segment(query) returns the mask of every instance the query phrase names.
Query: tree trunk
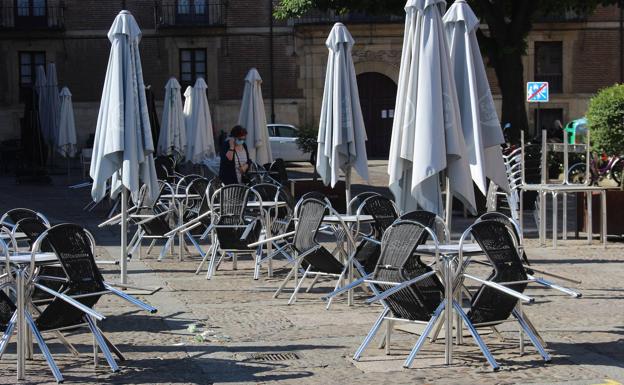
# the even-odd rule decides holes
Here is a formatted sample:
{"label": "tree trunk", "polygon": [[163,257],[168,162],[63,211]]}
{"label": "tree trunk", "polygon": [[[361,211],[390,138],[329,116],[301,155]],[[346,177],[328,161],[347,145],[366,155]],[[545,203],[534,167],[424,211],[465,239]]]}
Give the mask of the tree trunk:
{"label": "tree trunk", "polygon": [[496,58],[490,58],[496,73],[502,96],[502,113],[501,120],[503,124],[511,123],[511,131],[507,133],[509,140],[515,143],[519,142],[520,132],[522,130],[528,131],[528,125],[527,112],[525,106],[525,91],[526,87],[523,77],[523,71],[522,56],[520,50],[515,50],[502,54],[498,54]]}

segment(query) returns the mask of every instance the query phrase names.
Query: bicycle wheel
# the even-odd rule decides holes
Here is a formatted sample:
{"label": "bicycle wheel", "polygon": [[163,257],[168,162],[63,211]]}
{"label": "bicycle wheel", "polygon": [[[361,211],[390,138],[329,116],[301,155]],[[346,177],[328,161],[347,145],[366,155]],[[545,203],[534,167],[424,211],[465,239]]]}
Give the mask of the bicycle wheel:
{"label": "bicycle wheel", "polygon": [[619,185],[617,186],[621,186],[622,180],[622,174],[624,171],[624,163],[622,160],[618,160],[615,164],[614,163],[609,171],[610,174],[612,179]]}
{"label": "bicycle wheel", "polygon": [[568,170],[568,181],[573,184],[584,184],[586,179],[586,163],[578,163],[571,166]]}

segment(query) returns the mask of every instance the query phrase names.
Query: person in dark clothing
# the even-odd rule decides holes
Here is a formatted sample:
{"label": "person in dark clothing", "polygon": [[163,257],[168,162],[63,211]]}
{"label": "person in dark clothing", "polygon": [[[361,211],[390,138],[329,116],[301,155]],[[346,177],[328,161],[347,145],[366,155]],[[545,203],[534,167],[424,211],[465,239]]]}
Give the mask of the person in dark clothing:
{"label": "person in dark clothing", "polygon": [[231,129],[230,135],[225,141],[221,147],[220,156],[220,165],[219,176],[223,184],[239,184],[244,183],[246,176],[251,164],[248,150],[245,142],[247,134],[247,130],[239,125]]}

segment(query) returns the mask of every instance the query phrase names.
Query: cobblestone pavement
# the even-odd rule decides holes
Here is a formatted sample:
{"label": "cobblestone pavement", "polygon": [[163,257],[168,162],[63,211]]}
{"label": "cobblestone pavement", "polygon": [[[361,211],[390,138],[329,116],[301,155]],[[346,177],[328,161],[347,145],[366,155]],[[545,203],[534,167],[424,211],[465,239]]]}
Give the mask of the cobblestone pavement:
{"label": "cobblestone pavement", "polygon": [[[427,384],[624,384],[624,291],[621,278],[624,274],[622,243],[610,243],[606,251],[599,246],[587,246],[581,241],[568,241],[557,249],[539,248],[533,240],[529,240],[527,254],[536,267],[574,277],[584,282],[576,287],[584,293],[582,298],[576,299],[533,286],[526,292],[537,301],[524,309],[547,342],[552,362],[544,363],[530,345],[522,356],[517,348],[517,327],[511,323],[501,326],[504,343],[489,333],[483,337],[502,367],[499,372],[492,372],[469,336],[464,345],[456,347],[454,366],[443,366],[443,342],[426,343],[411,370],[400,366],[418,336],[397,330],[393,335],[390,356],[377,347],[377,339],[365,352],[361,362],[352,362],[351,357],[379,313],[380,306],[364,304],[365,293],[356,291],[355,306],[348,307],[344,298],[339,298],[328,312],[319,297],[330,289],[332,282],[320,282],[310,293],[301,293],[295,305],[287,306],[288,292],[273,300],[273,292],[286,272],[283,262],[276,262],[276,278],[267,278],[264,270],[261,279],[254,282],[252,261],[242,260],[235,272],[230,261],[224,262],[214,278],[209,281],[194,272],[199,261],[197,255],[187,257],[180,263],[175,256],[156,262],[157,250],[143,260],[130,262],[131,281],[137,285],[163,288],[154,294],[139,296],[160,309],[157,315],[149,315],[114,297],[106,297],[97,305],[100,311],[109,316],[101,325],[105,333],[127,355],[119,373],[110,373],[103,359],[94,370],[90,335],[84,330],[70,334],[69,339],[82,352],[79,358],[72,357],[55,341],[50,339],[50,347],[68,383],[154,384],[271,383],[336,384],[367,383]],[[11,207],[26,206],[46,212],[54,222],[71,221],[83,224],[94,232],[98,243],[98,259],[109,260],[119,256],[117,228],[98,229],[96,225],[105,216],[106,206],[87,214],[80,210],[89,195],[86,191],[69,192],[58,186],[17,186],[9,179],[0,177],[0,213]],[[35,348],[35,360],[27,363],[27,383],[46,383],[53,379],[42,357]],[[13,343],[0,362],[0,384],[15,384],[15,347]],[[116,266],[107,266],[104,270],[107,280],[117,280]],[[283,360],[262,360],[261,353],[282,353]]]}

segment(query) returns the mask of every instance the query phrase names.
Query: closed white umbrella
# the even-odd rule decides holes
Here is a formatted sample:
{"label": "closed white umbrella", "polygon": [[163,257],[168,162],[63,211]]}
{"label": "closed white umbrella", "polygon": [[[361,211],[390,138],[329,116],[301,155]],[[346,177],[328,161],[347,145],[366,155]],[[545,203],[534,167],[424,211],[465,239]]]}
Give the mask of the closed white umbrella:
{"label": "closed white umbrella", "polygon": [[474,194],[460,119],[456,90],[441,18],[445,7],[445,0],[409,0],[406,5],[406,17],[403,47],[388,169],[390,187],[400,208],[403,212],[421,208],[442,215],[445,210],[441,197],[441,177],[444,170],[447,178],[447,223],[450,224],[452,196],[459,197],[470,211],[474,211]]}
{"label": "closed white umbrella", "polygon": [[186,160],[196,164],[200,163],[204,160],[215,156],[215,149],[211,116],[206,93],[207,85],[203,78],[198,78],[193,86],[191,107],[190,111],[189,126],[187,126],[187,137]]}
{"label": "closed white umbrella", "polygon": [[159,137],[157,151],[159,155],[170,155],[175,152],[183,156],[187,145],[186,132],[186,123],[180,91],[181,87],[176,78],[170,78],[165,87],[165,95],[162,119],[162,124]]}
{"label": "closed white umbrella", "polygon": [[46,100],[47,106],[46,110],[47,128],[49,135],[48,142],[52,144],[56,144],[56,139],[58,135],[60,107],[60,101],[56,67],[54,63],[48,63],[46,71],[47,82],[46,83],[46,94],[47,92]]}
{"label": "closed white umbrella", "polygon": [[48,95],[46,91],[47,89],[47,81],[44,67],[40,65],[36,67],[35,81],[34,88],[36,93],[37,99],[37,110],[39,117],[39,121],[41,129],[41,133],[46,143],[48,142],[50,135],[48,121],[46,114],[48,104],[47,99]]}
{"label": "closed white umbrella", "polygon": [[358,89],[353,61],[351,56],[354,40],[345,26],[341,23],[336,23],[332,29],[326,41],[326,45],[329,51],[318,135],[317,170],[325,184],[334,187],[338,181],[340,172],[344,173],[345,177],[347,205],[351,198],[350,189],[352,167],[365,181],[369,180],[365,142],[367,138],[359,98]]}
{"label": "closed white umbrella", "polygon": [[504,138],[490,89],[476,35],[476,30],[479,25],[479,20],[465,0],[456,0],[448,10],[443,18],[457,90],[460,109],[462,126],[468,152],[472,179],[484,195],[487,194],[487,178],[491,179],[495,184],[508,192],[508,182],[500,145],[504,142]]}
{"label": "closed white umbrella", "polygon": [[72,95],[67,87],[65,87],[61,90],[60,97],[60,104],[59,125],[58,134],[56,140],[56,149],[63,157],[70,158],[75,156],[76,152],[76,143],[77,145],[74,114],[72,102]]}
{"label": "closed white umbrella", "polygon": [[268,132],[266,115],[261,88],[262,80],[256,68],[252,68],[245,77],[245,83],[241,108],[239,115],[238,124],[247,129],[247,144],[250,158],[258,164],[263,165],[273,161]]}
{"label": "closed white umbrella", "polygon": [[123,10],[115,19],[107,35],[111,43],[111,48],[96,129],[90,173],[93,180],[92,197],[97,202],[105,197],[108,179],[111,179],[111,196],[116,197],[121,191],[121,281],[126,284],[127,234],[127,195],[129,190],[134,202],[138,201],[140,188],[144,183],[147,187],[147,199],[154,202],[158,193],[158,183],[153,159],[154,147],[151,132],[139,52],[140,29],[131,13]]}

